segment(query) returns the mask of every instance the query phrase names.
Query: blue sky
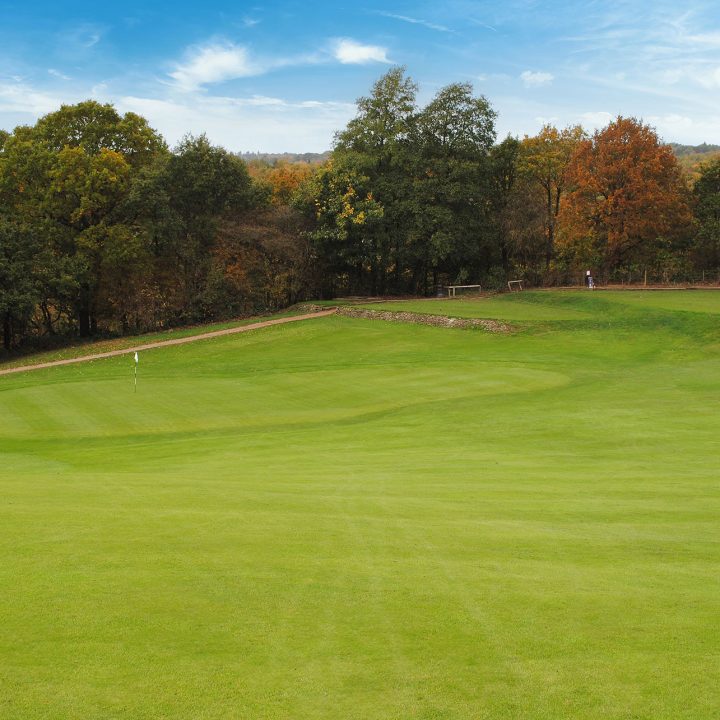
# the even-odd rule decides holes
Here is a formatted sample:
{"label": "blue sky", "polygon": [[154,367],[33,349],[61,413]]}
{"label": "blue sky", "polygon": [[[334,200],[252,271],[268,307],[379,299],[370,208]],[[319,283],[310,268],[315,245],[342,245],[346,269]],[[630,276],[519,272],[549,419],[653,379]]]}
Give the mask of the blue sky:
{"label": "blue sky", "polygon": [[200,2],[73,2],[0,2],[0,128],[31,122],[62,104],[92,98],[143,114],[173,145],[185,132],[206,132],[212,141],[237,151],[319,151],[330,148],[333,134],[353,116],[355,98],[368,92],[374,80],[394,64],[404,65],[420,87],[419,100],[426,103],[440,87],[454,81],[470,81],[499,113],[498,136],[533,134],[547,121],[559,126],[580,123],[592,131],[618,114],[639,117],[655,126],[666,141],[720,143],[720,6],[715,2],[509,0],[503,3],[462,0],[439,2],[336,2],[308,3],[290,0],[260,4],[211,0]]}

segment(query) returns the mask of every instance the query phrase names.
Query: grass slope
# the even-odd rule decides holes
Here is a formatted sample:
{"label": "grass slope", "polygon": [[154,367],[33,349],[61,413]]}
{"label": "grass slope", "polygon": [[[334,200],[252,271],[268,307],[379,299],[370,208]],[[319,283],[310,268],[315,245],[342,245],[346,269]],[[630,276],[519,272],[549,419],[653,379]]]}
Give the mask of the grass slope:
{"label": "grass slope", "polygon": [[683,294],[617,293],[540,293],[462,304],[469,314],[521,321],[524,331],[508,336],[334,317],[144,353],[137,395],[132,394],[132,361],[127,357],[12,376],[0,379],[0,618],[0,718],[673,718],[714,718],[720,703],[720,492],[717,460],[720,449],[720,294],[694,292],[691,310]]}
{"label": "grass slope", "polygon": [[183,327],[135,336],[123,336],[115,338],[98,340],[92,339],[73,345],[60,347],[42,352],[12,357],[8,354],[0,351],[0,370],[74,358],[85,357],[100,353],[118,350],[129,349],[135,346],[198,335],[203,333],[239,327],[263,321],[296,315],[297,311],[291,310],[269,316],[255,316],[248,318],[217,323],[208,325]]}

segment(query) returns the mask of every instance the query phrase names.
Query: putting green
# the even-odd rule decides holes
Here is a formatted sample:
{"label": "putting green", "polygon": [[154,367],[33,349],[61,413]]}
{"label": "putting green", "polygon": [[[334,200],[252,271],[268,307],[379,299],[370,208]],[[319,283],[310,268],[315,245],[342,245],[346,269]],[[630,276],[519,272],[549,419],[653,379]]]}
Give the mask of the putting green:
{"label": "putting green", "polygon": [[629,293],[541,292],[462,304],[473,315],[518,321],[523,331],[508,335],[331,317],[142,353],[137,394],[133,393],[131,356],[0,377],[0,718],[714,718],[720,702],[720,490],[717,459],[720,452],[720,293],[667,294]]}

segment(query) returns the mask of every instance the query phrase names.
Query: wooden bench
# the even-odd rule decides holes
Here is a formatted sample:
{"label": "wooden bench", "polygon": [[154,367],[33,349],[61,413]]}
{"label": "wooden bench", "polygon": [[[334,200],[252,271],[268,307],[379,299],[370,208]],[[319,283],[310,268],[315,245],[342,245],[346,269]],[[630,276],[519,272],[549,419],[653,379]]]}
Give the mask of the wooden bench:
{"label": "wooden bench", "polygon": [[512,280],[507,282],[509,290],[509,291],[513,292],[513,286],[517,285],[518,286],[520,291],[524,290],[523,289],[522,282],[524,281],[520,280]]}
{"label": "wooden bench", "polygon": [[453,285],[451,286],[447,286],[448,298],[456,298],[456,289],[477,289],[479,293],[481,290],[481,285]]}

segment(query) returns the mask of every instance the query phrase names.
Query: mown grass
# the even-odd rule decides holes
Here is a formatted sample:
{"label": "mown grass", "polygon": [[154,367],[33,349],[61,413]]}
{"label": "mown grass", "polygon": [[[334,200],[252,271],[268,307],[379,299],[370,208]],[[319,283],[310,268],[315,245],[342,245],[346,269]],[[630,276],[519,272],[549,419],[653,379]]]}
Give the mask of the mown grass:
{"label": "mown grass", "polygon": [[639,293],[531,293],[490,300],[475,315],[517,321],[528,331],[506,335],[332,317],[144,353],[137,395],[132,393],[132,363],[124,357],[0,378],[0,618],[0,717],[29,718],[715,718],[720,701],[720,491],[717,456],[720,449],[720,294],[695,295],[693,308],[643,303]]}
{"label": "mown grass", "polygon": [[300,313],[293,309],[269,316],[259,316],[210,324],[180,327],[136,336],[122,336],[113,338],[93,339],[37,353],[14,355],[7,353],[0,354],[0,370],[74,358],[85,357],[95,354],[117,350],[128,349],[150,343],[198,335],[203,333],[243,326],[271,319],[292,316]]}

